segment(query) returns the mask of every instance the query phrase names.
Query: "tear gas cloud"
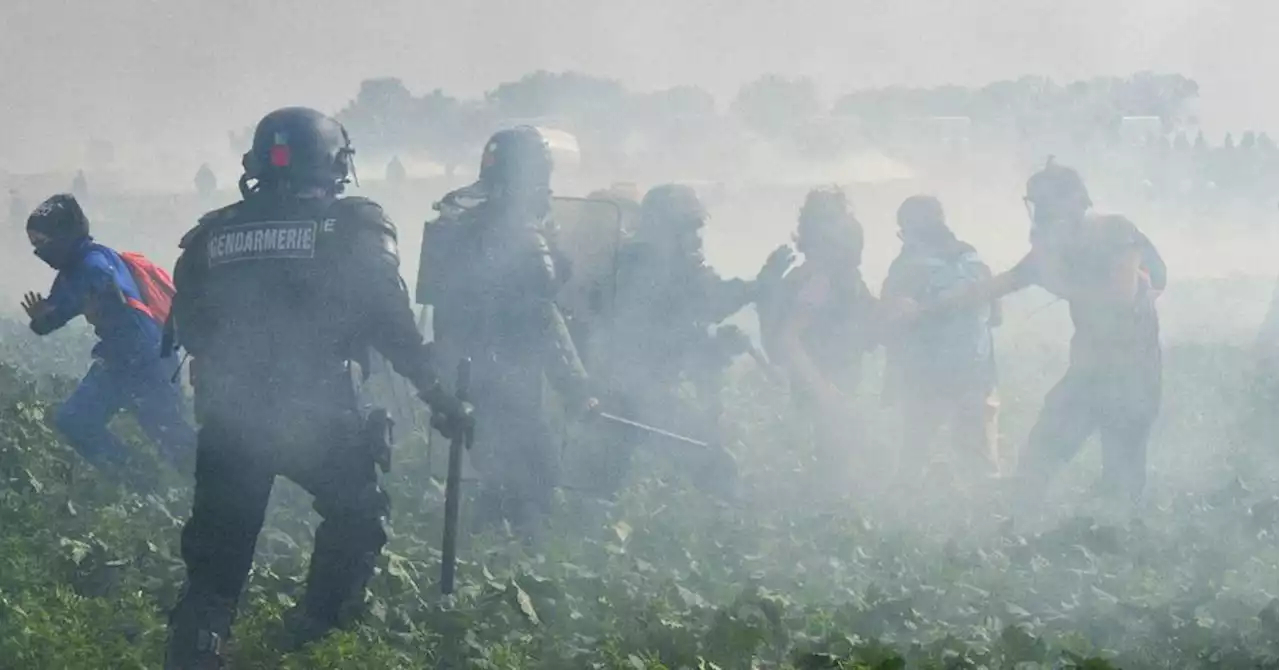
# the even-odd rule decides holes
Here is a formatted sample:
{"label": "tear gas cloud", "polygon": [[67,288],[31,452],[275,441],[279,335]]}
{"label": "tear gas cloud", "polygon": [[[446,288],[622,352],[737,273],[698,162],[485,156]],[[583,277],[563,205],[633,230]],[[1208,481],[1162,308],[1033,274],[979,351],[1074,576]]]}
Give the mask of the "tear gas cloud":
{"label": "tear gas cloud", "polygon": [[[580,72],[615,82],[632,96],[693,86],[710,94],[715,131],[734,122],[740,86],[771,73],[812,83],[813,116],[824,118],[849,92],[894,87],[979,87],[1029,76],[1051,78],[1057,85],[1146,71],[1181,74],[1197,83],[1197,94],[1169,115],[1162,139],[1202,132],[1215,149],[1226,133],[1277,132],[1277,4],[1263,0],[1224,3],[1211,0],[909,2],[816,0],[799,5],[771,0],[625,3],[560,0],[551,3],[384,1],[375,11],[329,0],[258,2],[104,0],[96,3],[10,3],[0,14],[0,121],[7,132],[0,146],[0,183],[32,207],[84,168],[91,184],[86,206],[104,242],[171,263],[178,239],[201,211],[232,201],[246,129],[269,109],[298,103],[337,113],[351,107],[363,80],[396,76],[419,101],[436,89],[467,106],[494,99],[494,87],[539,70]],[[1184,187],[1179,177],[1150,177],[1156,149],[1144,141],[1115,140],[1128,148],[1091,153],[1061,134],[1038,144],[977,128],[960,144],[906,124],[891,139],[864,132],[845,152],[797,152],[791,143],[744,129],[687,154],[687,165],[664,160],[667,145],[615,142],[607,159],[584,148],[580,169],[557,174],[557,192],[578,196],[620,180],[646,187],[669,180],[695,183],[712,211],[706,237],[708,260],[725,275],[752,277],[771,249],[788,241],[806,190],[833,181],[846,187],[867,239],[863,273],[874,291],[898,247],[892,213],[904,197],[920,192],[938,195],[958,236],[976,246],[994,270],[1005,269],[1025,252],[1028,221],[1020,199],[1026,177],[1052,153],[1082,170],[1100,210],[1125,212],[1155,239],[1173,273],[1165,305],[1165,341],[1246,343],[1265,311],[1276,273],[1276,183],[1258,193],[1234,186],[1249,175],[1194,176],[1217,190],[1170,195]],[[398,140],[386,126],[350,124],[363,183],[349,192],[380,200],[400,226],[404,273],[412,284],[422,223],[438,196],[473,179],[484,135],[504,119],[482,116],[479,128],[459,129],[472,143],[457,150],[456,173],[444,174],[441,159]],[[1047,294],[1016,303],[999,343],[1012,349],[1043,350],[1060,364],[1069,329],[1063,304],[1037,311]],[[12,220],[2,290],[12,300],[48,279]],[[190,177],[207,162],[223,188],[212,196],[194,197]],[[383,179],[390,158],[400,158],[408,180],[398,186]],[[597,116],[588,136],[606,136],[613,125]],[[1017,391],[1031,398],[1044,391],[1044,381]],[[828,127],[806,142],[826,146]],[[432,130],[396,129],[407,136]],[[750,315],[737,319],[754,331]]]}

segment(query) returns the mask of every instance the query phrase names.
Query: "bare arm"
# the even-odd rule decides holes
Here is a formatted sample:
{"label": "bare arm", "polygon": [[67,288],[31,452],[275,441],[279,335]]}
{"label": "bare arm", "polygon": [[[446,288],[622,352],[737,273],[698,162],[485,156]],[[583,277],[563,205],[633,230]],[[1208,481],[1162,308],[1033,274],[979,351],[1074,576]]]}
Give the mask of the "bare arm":
{"label": "bare arm", "polygon": [[796,302],[789,318],[782,325],[779,340],[783,355],[783,363],[793,380],[804,388],[814,391],[832,388],[809,354],[803,342],[803,335],[812,324],[826,289],[825,279],[817,278],[802,286],[795,298]]}

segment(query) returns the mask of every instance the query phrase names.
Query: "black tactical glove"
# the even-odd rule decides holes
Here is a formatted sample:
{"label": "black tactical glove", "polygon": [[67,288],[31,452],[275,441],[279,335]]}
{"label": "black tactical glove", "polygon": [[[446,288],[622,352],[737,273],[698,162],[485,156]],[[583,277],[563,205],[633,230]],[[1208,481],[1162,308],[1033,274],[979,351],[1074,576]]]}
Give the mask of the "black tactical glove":
{"label": "black tactical glove", "polygon": [[456,397],[447,393],[441,385],[437,383],[419,394],[420,398],[429,405],[433,413],[431,424],[438,431],[448,439],[459,439],[465,436],[474,426],[473,406],[469,403],[461,401]]}

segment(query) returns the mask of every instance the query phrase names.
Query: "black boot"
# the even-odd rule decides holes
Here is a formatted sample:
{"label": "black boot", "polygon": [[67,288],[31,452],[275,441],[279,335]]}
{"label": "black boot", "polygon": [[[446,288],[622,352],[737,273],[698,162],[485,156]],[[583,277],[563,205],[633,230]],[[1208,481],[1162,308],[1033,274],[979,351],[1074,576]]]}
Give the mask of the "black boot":
{"label": "black boot", "polygon": [[293,629],[294,644],[299,647],[324,636],[332,630],[347,626],[363,614],[366,585],[374,573],[377,557],[386,541],[379,519],[372,517],[334,515],[324,520],[317,529],[314,549],[306,581],[306,592],[298,609],[286,623]]}
{"label": "black boot", "polygon": [[298,651],[308,644],[321,639],[336,627],[333,623],[322,621],[313,617],[309,612],[305,604],[299,604],[286,611],[283,616],[283,635],[276,641],[281,651],[290,652]]}
{"label": "black boot", "polygon": [[224,670],[226,666],[226,647],[230,637],[235,607],[235,600],[196,591],[188,585],[178,603],[170,613],[164,670]]}

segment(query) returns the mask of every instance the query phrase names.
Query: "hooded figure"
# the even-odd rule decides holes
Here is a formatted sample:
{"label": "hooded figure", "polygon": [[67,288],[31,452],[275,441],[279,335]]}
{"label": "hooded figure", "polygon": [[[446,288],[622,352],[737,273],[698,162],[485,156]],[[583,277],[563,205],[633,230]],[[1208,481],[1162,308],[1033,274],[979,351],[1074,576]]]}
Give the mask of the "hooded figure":
{"label": "hooded figure", "polygon": [[[885,401],[899,408],[903,421],[903,450],[900,455],[900,470],[915,479],[931,465],[930,443],[940,428],[948,427],[960,469],[972,474],[991,475],[998,472],[996,453],[996,370],[991,329],[999,317],[999,302],[900,323],[886,321],[888,365],[886,372]],[[890,267],[880,298],[888,308],[901,299],[927,303],[960,287],[990,279],[991,273],[972,246],[957,239],[947,224],[941,203],[935,197],[919,195],[905,199],[896,214],[903,248]]]}
{"label": "hooded figure", "polygon": [[129,264],[116,251],[95,242],[90,235],[88,220],[74,196],[58,193],[42,203],[28,218],[26,227],[35,255],[58,272],[48,297],[29,292],[22,301],[33,331],[39,335],[49,334],[81,314],[94,328],[100,342],[93,348],[94,363],[77,389],[58,410],[54,423],[77,451],[94,465],[121,464],[129,449],[106,428],[111,417],[123,408],[132,412],[145,433],[160,446],[162,454],[175,464],[194,444],[194,432],[184,420],[180,388],[174,380],[174,363],[160,359],[161,326],[150,313]]}

